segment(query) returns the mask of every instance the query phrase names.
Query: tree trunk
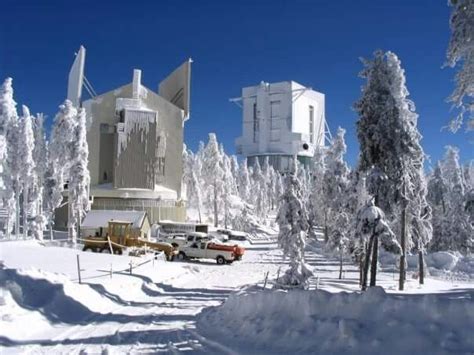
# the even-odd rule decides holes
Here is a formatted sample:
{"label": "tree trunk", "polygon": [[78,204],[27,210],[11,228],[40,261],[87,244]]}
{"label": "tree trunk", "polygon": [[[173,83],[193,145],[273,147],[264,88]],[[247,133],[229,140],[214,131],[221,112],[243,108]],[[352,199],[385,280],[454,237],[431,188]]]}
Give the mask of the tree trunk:
{"label": "tree trunk", "polygon": [[15,228],[15,238],[19,238],[20,232],[20,190],[17,186],[15,190],[16,211]]}
{"label": "tree trunk", "polygon": [[201,206],[199,202],[198,205],[198,209],[199,223],[202,223],[201,210]]}
{"label": "tree trunk", "polygon": [[68,208],[68,236],[70,241],[74,244],[76,244],[75,232],[73,220],[74,215],[72,214],[74,213],[73,209],[71,205],[72,201],[72,195],[70,192],[68,195],[68,200],[67,204]]}
{"label": "tree trunk", "polygon": [[373,237],[372,235],[369,241],[368,247],[365,258],[364,264],[363,281],[362,286],[362,290],[366,290],[367,288],[368,275],[370,262],[372,254]]}
{"label": "tree trunk", "polygon": [[378,261],[378,236],[374,235],[373,240],[373,254],[371,262],[371,272],[370,285],[371,287],[376,286],[377,267]]}
{"label": "tree trunk", "polygon": [[403,204],[401,220],[401,246],[402,250],[400,258],[400,267],[399,286],[399,290],[404,290],[404,286],[406,274],[406,267],[405,269],[406,261],[406,203],[404,200]]}
{"label": "tree trunk", "polygon": [[343,253],[341,248],[340,255],[340,264],[339,275],[339,279],[342,279],[343,265]]}
{"label": "tree trunk", "polygon": [[25,240],[28,236],[28,217],[27,213],[28,207],[28,198],[29,200],[28,191],[28,187],[25,187],[23,190],[23,237]]}
{"label": "tree trunk", "polygon": [[327,210],[325,210],[324,219],[324,239],[325,243],[327,243],[329,239],[328,233],[327,216]]}
{"label": "tree trunk", "polygon": [[214,226],[217,227],[218,227],[218,211],[217,194],[217,184],[215,181],[214,186],[214,222]]}
{"label": "tree trunk", "polygon": [[425,273],[424,266],[424,255],[422,250],[420,250],[419,253],[419,281],[420,285],[423,285],[424,283],[424,271]]}
{"label": "tree trunk", "polygon": [[51,218],[49,220],[49,227],[50,239],[52,242],[54,238],[53,235],[53,230],[52,215]]}

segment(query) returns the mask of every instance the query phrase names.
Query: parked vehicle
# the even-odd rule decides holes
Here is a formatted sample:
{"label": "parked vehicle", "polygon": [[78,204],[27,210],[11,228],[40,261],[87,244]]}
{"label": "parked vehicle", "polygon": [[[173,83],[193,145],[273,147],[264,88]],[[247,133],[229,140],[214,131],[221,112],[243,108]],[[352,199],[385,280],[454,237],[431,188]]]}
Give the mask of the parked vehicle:
{"label": "parked vehicle", "polygon": [[239,231],[235,231],[227,229],[218,229],[217,232],[221,234],[226,235],[228,238],[228,240],[245,241],[249,240],[248,239],[248,234],[244,232]]}
{"label": "parked vehicle", "polygon": [[193,244],[194,243],[198,243],[202,241],[210,241],[211,237],[204,233],[196,232],[190,232],[186,233],[178,233],[167,235],[162,235],[161,240],[170,244],[176,247],[180,247]]}
{"label": "parked vehicle", "polygon": [[221,265],[226,263],[231,264],[236,258],[234,253],[230,250],[223,249],[217,244],[212,242],[206,241],[200,241],[192,244],[181,248],[178,255],[178,260],[184,260],[190,258],[195,258],[212,259],[216,260],[217,264]]}
{"label": "parked vehicle", "polygon": [[[84,241],[83,251],[92,250],[90,251],[97,252],[110,251],[111,248],[114,254],[122,254],[124,249],[127,247],[147,247],[156,251],[161,251],[165,253],[167,260],[171,261],[178,253],[178,249],[169,243],[163,242],[152,242],[137,236],[131,235],[131,222],[125,221],[108,221],[108,232],[106,237],[94,236],[87,236]],[[109,245],[109,239],[111,243]]]}

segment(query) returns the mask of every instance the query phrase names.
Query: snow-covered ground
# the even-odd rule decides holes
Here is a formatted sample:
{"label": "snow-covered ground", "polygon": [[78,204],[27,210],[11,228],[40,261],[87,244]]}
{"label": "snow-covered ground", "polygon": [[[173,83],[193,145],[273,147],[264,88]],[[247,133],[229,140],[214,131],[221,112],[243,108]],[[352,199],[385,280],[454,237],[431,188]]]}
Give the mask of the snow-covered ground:
{"label": "snow-covered ground", "polygon": [[[396,291],[398,280],[393,267],[383,263],[384,271],[379,273],[379,283],[386,291],[374,289],[365,294],[358,292],[358,270],[350,264],[345,265],[344,279],[338,280],[338,261],[319,252],[318,244],[309,245],[306,258],[315,271],[310,291],[285,292],[272,290],[272,281],[287,265],[275,243],[248,245],[244,259],[231,265],[218,265],[213,261],[168,262],[160,260],[84,252],[70,248],[49,245],[43,246],[34,241],[0,242],[0,260],[4,261],[0,273],[0,353],[88,353],[115,352],[119,353],[192,351],[209,353],[316,352],[345,352],[388,353],[425,349],[432,353],[473,353],[474,345],[470,332],[474,325],[474,283],[463,280],[440,278],[427,278],[425,286],[419,287],[415,278],[408,279],[407,290],[402,296]],[[78,283],[76,256],[80,256],[82,284]],[[129,264],[132,259],[134,266],[144,262],[129,274]],[[268,272],[268,281],[263,292],[264,280]]]}

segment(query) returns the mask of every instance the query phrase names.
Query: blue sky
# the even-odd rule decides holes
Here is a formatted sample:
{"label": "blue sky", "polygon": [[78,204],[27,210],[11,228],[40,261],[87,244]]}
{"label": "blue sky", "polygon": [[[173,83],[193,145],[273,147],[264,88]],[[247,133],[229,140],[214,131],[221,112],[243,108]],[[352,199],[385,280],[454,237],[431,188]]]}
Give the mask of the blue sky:
{"label": "blue sky", "polygon": [[216,132],[228,152],[234,152],[234,139],[241,134],[241,110],[229,98],[239,96],[242,88],[264,80],[269,82],[293,80],[326,94],[326,116],[332,132],[340,125],[347,129],[348,159],[352,166],[357,158],[358,147],[355,131],[356,114],[350,108],[360,95],[360,87],[364,82],[357,76],[362,67],[358,57],[370,57],[375,49],[391,50],[398,54],[406,71],[408,88],[419,112],[419,128],[424,138],[422,142],[425,151],[434,161],[441,158],[446,144],[459,146],[463,161],[474,158],[473,147],[465,133],[452,134],[440,131],[450,117],[450,105],[444,101],[452,89],[455,70],[442,68],[450,33],[448,23],[450,10],[444,0],[359,0],[319,1],[315,0],[269,1],[100,1],[42,1],[4,0],[1,5],[0,22],[0,79],[9,76],[13,77],[17,103],[30,105],[32,112],[43,112],[52,120],[58,106],[65,98],[68,72],[76,51],[82,43],[87,49],[86,75],[98,93],[106,92],[131,81],[133,67],[143,69],[142,82],[151,89],[156,89],[158,82],[188,57],[193,58],[191,117],[185,128],[185,142],[194,150],[200,140],[207,140],[207,132]]}

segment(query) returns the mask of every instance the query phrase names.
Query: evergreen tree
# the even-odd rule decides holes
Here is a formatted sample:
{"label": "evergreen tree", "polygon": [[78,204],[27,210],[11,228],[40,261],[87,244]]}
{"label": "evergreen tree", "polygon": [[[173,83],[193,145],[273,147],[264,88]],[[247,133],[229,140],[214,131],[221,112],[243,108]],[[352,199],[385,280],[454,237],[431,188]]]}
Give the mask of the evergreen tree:
{"label": "evergreen tree", "polygon": [[33,159],[34,141],[34,136],[32,124],[32,117],[28,108],[23,105],[22,107],[23,111],[23,115],[20,121],[19,128],[19,138],[17,154],[18,154],[19,172],[19,178],[20,190],[23,196],[23,235],[26,239],[28,235],[28,225],[29,227],[28,215],[33,214],[34,203],[32,204],[30,200],[30,191],[34,190],[34,186],[36,181],[35,176],[35,171],[36,167]]}
{"label": "evergreen tree", "polygon": [[[339,127],[336,134],[333,138],[330,146],[327,152],[326,161],[326,169],[323,177],[324,191],[326,203],[325,204],[327,212],[326,224],[328,239],[335,235],[337,239],[348,234],[348,223],[338,223],[346,218],[336,218],[347,213],[347,195],[349,183],[349,169],[344,159],[347,148],[344,140],[345,130]],[[337,245],[340,243],[331,242],[332,245]],[[338,228],[340,230],[335,232]],[[341,228],[347,228],[344,230]]]}
{"label": "evergreen tree", "polygon": [[251,180],[250,175],[247,164],[247,159],[246,159],[241,162],[239,172],[239,194],[241,199],[246,202],[250,203],[251,201]]}
{"label": "evergreen tree", "polygon": [[219,220],[218,216],[219,208],[223,191],[223,178],[224,172],[222,168],[222,158],[217,141],[216,135],[214,133],[210,133],[208,143],[202,151],[203,171],[203,179],[207,188],[206,195],[207,196],[208,210],[213,212],[215,228],[219,225]]}
{"label": "evergreen tree", "polygon": [[[3,205],[7,210],[6,233],[6,237],[10,238],[12,230],[16,220],[17,212],[19,213],[19,209],[17,209],[17,202],[15,194],[17,186],[15,179],[16,171],[12,169],[11,165],[13,160],[12,155],[16,155],[16,151],[11,144],[17,142],[13,140],[17,137],[8,131],[13,128],[17,129],[16,125],[18,120],[18,116],[16,108],[16,103],[13,97],[13,92],[12,79],[7,77],[0,88],[0,128],[1,154],[3,158],[1,162],[2,166],[2,179],[4,191],[2,198]],[[15,235],[19,237],[19,223],[15,223],[17,224]],[[13,169],[17,167],[16,165]]]}
{"label": "evergreen tree", "polygon": [[[326,166],[325,165],[325,152],[323,148],[316,148],[312,161],[311,188],[308,202],[309,216],[309,230],[310,236],[314,237],[315,227],[320,227],[325,225],[326,217],[326,213],[324,193],[324,178]],[[325,233],[326,242],[328,238],[327,233]]]}
{"label": "evergreen tree", "polygon": [[467,110],[469,117],[467,123],[467,130],[474,130],[474,2],[471,0],[449,0],[449,3],[452,7],[452,13],[450,19],[451,37],[447,53],[447,65],[454,67],[459,64],[461,67],[455,77],[456,85],[454,91],[448,100],[456,107],[460,109],[459,115],[449,123],[449,129],[454,132],[461,128],[463,123],[463,116]]}
{"label": "evergreen tree", "polygon": [[365,68],[360,75],[368,81],[363,89],[361,98],[354,106],[359,115],[357,123],[357,134],[361,149],[358,166],[361,172],[371,172],[373,178],[368,181],[368,191],[375,196],[375,204],[387,213],[389,220],[398,220],[396,213],[401,210],[401,217],[397,223],[400,227],[402,252],[400,263],[400,289],[404,288],[406,255],[411,245],[417,249],[420,257],[420,282],[423,282],[423,259],[424,249],[431,236],[430,210],[426,200],[426,190],[424,186],[423,164],[424,154],[420,144],[421,136],[417,129],[417,116],[414,104],[408,97],[408,91],[405,84],[406,79],[398,58],[394,53],[377,51],[373,60],[364,60]]}
{"label": "evergreen tree", "polygon": [[46,138],[44,130],[44,120],[43,115],[39,114],[33,121],[34,133],[34,142],[33,159],[35,163],[35,169],[34,173],[35,181],[34,187],[30,194],[33,207],[33,214],[34,218],[30,224],[30,228],[33,236],[37,239],[42,240],[47,221],[47,218],[43,209],[43,203],[45,198],[44,194],[45,188],[44,189],[46,173],[48,166],[48,150]]}
{"label": "evergreen tree", "polygon": [[68,200],[70,204],[70,212],[68,222],[69,238],[76,244],[77,232],[80,223],[90,209],[89,198],[89,194],[90,176],[88,168],[88,157],[89,153],[86,135],[86,114],[84,109],[80,107],[77,117],[77,126],[75,129],[75,135],[71,147],[71,153],[73,160],[69,173],[68,196]]}
{"label": "evergreen tree", "polygon": [[285,191],[281,199],[280,205],[276,221],[279,226],[278,244],[283,250],[284,255],[290,259],[290,267],[278,281],[284,287],[291,287],[308,288],[308,280],[313,274],[305,262],[304,253],[307,232],[309,228],[307,211],[302,201],[300,181],[298,181],[296,172],[287,174],[285,186]]}

